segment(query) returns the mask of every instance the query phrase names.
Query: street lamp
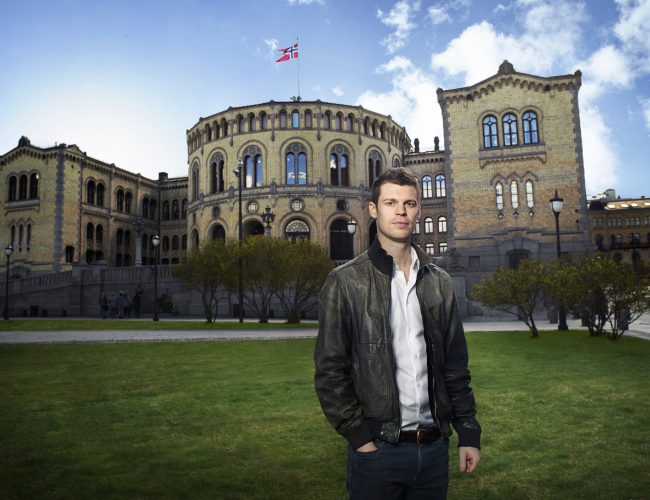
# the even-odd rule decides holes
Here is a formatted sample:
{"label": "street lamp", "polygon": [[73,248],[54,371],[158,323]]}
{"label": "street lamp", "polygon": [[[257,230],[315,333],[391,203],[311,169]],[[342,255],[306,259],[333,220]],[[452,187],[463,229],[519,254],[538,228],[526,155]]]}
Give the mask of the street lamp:
{"label": "street lamp", "polygon": [[157,268],[158,264],[158,249],[160,242],[160,238],[157,234],[152,237],[151,241],[154,246],[154,314],[153,321],[159,321],[158,312],[158,298],[157,294],[158,284]]}
{"label": "street lamp", "polygon": [[[560,213],[563,207],[563,199],[558,196],[558,193],[556,189],[554,197],[549,200],[551,209],[555,215],[556,227],[556,250],[558,262],[560,261],[561,253],[559,221]],[[566,321],[566,312],[563,303],[560,301],[558,308],[558,313],[559,319],[558,326],[558,330],[569,330]]]}
{"label": "street lamp", "polygon": [[263,221],[265,225],[265,235],[266,237],[270,236],[271,232],[271,225],[275,219],[275,215],[272,211],[271,207],[267,206],[262,216]]}
{"label": "street lamp", "polygon": [[238,268],[238,303],[239,323],[243,323],[243,263],[241,253],[241,248],[243,239],[242,204],[242,187],[243,165],[243,161],[240,157],[238,160],[238,167],[233,171],[238,179],[238,235],[239,245]]}
{"label": "street lamp", "polygon": [[5,249],[6,259],[7,257],[6,272],[5,297],[4,312],[3,316],[4,320],[9,320],[9,269],[10,257],[13,252],[13,247],[10,243]]}
{"label": "street lamp", "polygon": [[347,224],[347,229],[349,234],[354,235],[356,231],[357,226],[357,222],[352,218],[350,218]]}

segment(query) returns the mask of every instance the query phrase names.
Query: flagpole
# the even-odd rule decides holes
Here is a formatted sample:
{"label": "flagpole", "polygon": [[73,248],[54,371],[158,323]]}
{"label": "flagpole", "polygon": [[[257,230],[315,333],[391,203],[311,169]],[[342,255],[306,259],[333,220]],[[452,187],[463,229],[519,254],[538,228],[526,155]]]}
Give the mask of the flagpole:
{"label": "flagpole", "polygon": [[[298,53],[298,63],[297,67],[298,79],[298,97],[300,100],[300,60],[299,51]],[[298,41],[298,37],[296,37],[296,45],[298,46],[299,50],[300,51],[301,49],[299,46]]]}

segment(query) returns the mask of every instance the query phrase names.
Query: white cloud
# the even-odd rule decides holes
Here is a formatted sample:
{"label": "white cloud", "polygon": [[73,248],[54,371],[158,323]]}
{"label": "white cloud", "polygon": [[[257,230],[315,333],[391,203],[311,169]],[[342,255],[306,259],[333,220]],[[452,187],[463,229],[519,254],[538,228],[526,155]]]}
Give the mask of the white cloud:
{"label": "white cloud", "polygon": [[605,120],[597,106],[581,106],[581,116],[583,151],[585,170],[586,193],[600,193],[616,184],[618,180],[617,168],[618,160],[616,152],[613,146],[614,142],[612,130],[605,124]]}
{"label": "white cloud", "polygon": [[341,86],[337,86],[331,89],[332,94],[338,97],[343,96],[344,94],[343,88]]}
{"label": "white cloud", "polygon": [[608,89],[612,87],[625,88],[629,87],[633,81],[633,70],[628,59],[622,51],[608,44],[594,52],[587,61],[579,65],[585,77],[585,81],[581,93],[581,97],[587,102],[591,102],[598,98]]}
{"label": "white cloud", "polygon": [[292,5],[300,5],[319,4],[324,4],[324,0],[287,0],[287,4],[291,6]]}
{"label": "white cloud", "polygon": [[415,13],[420,10],[420,0],[416,0],[412,2],[408,0],[399,0],[388,13],[384,13],[381,9],[377,9],[377,16],[383,24],[395,29],[395,31],[382,40],[381,44],[386,46],[389,53],[393,54],[398,50],[406,45],[411,31],[417,26],[411,19]]}
{"label": "white cloud", "polygon": [[441,24],[445,22],[451,22],[451,18],[447,11],[446,7],[440,6],[430,6],[427,11],[427,16],[431,21],[434,26]]}
{"label": "white cloud", "polygon": [[392,73],[392,89],[386,92],[375,92],[369,89],[357,98],[357,103],[368,109],[392,116],[396,122],[405,126],[412,141],[417,137],[421,143],[421,150],[433,149],[434,139],[436,135],[443,139],[442,128],[442,119],[439,105],[437,103],[436,84],[433,79],[405,57],[397,56],[376,70],[380,73]]}
{"label": "white cloud", "polygon": [[268,49],[265,57],[269,60],[274,61],[279,57],[277,50],[279,43],[277,39],[273,38],[274,39],[265,39],[264,42]]}
{"label": "white cloud", "polygon": [[613,31],[623,43],[626,51],[631,54],[637,60],[641,70],[648,72],[650,71],[650,0],[616,0],[620,14],[620,18]]}
{"label": "white cloud", "polygon": [[646,99],[641,99],[640,102],[644,119],[645,125],[648,130],[649,134],[650,132],[650,98]]}

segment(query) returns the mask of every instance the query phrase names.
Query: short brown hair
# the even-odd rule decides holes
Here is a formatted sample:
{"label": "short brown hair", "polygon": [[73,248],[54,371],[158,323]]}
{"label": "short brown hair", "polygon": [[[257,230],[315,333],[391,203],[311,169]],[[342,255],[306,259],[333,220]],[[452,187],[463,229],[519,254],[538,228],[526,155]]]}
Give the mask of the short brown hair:
{"label": "short brown hair", "polygon": [[376,178],[373,183],[371,189],[371,200],[374,204],[378,204],[381,186],[387,183],[396,184],[402,186],[410,186],[415,187],[418,192],[418,199],[419,197],[419,187],[417,178],[409,169],[402,167],[395,167],[385,171]]}

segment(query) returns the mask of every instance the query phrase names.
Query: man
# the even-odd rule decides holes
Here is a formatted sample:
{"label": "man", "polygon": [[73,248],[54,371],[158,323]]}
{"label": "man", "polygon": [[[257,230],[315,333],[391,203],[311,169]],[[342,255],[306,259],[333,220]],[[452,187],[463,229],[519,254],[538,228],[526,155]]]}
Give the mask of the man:
{"label": "man", "polygon": [[475,401],[470,385],[467,348],[450,277],[410,241],[420,210],[417,178],[407,169],[393,168],[383,173],[373,182],[369,212],[376,221],[377,237],[368,251],[330,273],[320,293],[319,302],[319,330],[315,352],[315,387],[325,415],[335,428],[349,443],[347,484],[351,499],[446,498],[448,483],[448,441],[453,424],[459,438],[460,468],[461,472],[473,472],[480,459],[480,426],[475,418]]}

